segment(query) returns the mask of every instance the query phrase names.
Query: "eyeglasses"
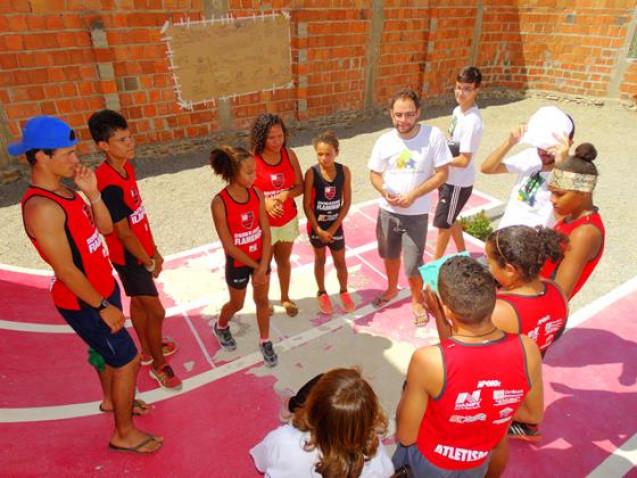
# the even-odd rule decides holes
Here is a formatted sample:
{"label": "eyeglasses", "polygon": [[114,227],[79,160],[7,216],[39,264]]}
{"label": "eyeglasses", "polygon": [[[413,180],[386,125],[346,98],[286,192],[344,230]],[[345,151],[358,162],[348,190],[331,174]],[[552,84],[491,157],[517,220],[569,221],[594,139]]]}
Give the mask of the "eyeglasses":
{"label": "eyeglasses", "polygon": [[470,93],[474,91],[476,89],[472,86],[466,86],[456,85],[454,89],[457,91],[461,91],[464,93]]}
{"label": "eyeglasses", "polygon": [[399,113],[392,112],[392,116],[399,119],[405,118],[408,119],[412,119],[416,117],[418,112],[414,111],[410,111],[412,112],[407,112],[401,113],[403,112],[397,112]]}

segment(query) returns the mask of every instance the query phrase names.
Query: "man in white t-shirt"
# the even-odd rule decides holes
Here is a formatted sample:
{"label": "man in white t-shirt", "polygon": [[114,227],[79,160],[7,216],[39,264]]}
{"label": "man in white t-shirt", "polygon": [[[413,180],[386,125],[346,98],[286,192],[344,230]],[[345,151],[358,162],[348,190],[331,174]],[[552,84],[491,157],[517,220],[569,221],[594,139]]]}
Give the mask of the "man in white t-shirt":
{"label": "man in white t-shirt", "polygon": [[448,165],[452,158],[444,136],[437,128],[417,123],[421,112],[419,96],[412,90],[406,89],[397,93],[390,102],[390,113],[394,128],[380,137],[374,146],[368,165],[371,183],[382,197],[376,227],[379,253],[384,262],[388,280],[388,288],[371,303],[379,309],[393,299],[398,294],[398,278],[402,251],[405,271],[411,290],[414,319],[417,324],[425,323],[427,315],[423,305],[422,282],[418,269],[422,265],[426,241],[428,214],[431,207],[431,193],[446,181],[448,174]]}
{"label": "man in white t-shirt", "polygon": [[482,77],[480,70],[472,65],[462,69],[457,76],[454,92],[458,106],[454,109],[449,129],[450,141],[448,142],[453,158],[450,164],[448,179],[439,189],[439,198],[433,222],[434,226],[438,228],[438,233],[434,260],[442,257],[445,253],[450,237],[452,237],[459,252],[466,249],[461,225],[457,218],[471,195],[475,178],[475,157],[481,141],[483,129],[483,121],[476,103]]}
{"label": "man in white t-shirt", "polygon": [[[507,139],[483,161],[480,168],[481,172],[487,174],[495,174],[512,173],[517,174],[517,179],[497,229],[513,225],[543,226],[550,227],[555,223],[547,180],[555,164],[556,151],[565,140],[569,146],[573,143],[575,124],[572,118],[555,106],[540,107],[531,117],[528,125],[522,124],[512,129]],[[529,144],[535,147],[526,149],[510,157],[505,157],[518,142]]]}

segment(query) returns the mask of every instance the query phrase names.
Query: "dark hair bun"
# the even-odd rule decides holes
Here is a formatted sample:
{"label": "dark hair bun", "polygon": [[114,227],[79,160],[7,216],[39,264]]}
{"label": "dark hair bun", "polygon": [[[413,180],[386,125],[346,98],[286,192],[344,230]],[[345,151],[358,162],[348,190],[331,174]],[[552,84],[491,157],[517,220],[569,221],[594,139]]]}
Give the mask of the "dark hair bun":
{"label": "dark hair bun", "polygon": [[583,143],[578,145],[575,151],[574,156],[579,159],[589,162],[593,162],[597,156],[597,151],[593,144],[589,143]]}

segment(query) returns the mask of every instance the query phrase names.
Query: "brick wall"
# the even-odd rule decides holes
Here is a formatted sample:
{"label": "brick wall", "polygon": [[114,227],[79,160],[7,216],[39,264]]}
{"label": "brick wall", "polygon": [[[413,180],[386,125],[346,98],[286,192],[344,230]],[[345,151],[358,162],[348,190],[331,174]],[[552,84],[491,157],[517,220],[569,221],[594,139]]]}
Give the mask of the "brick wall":
{"label": "brick wall", "polygon": [[19,135],[24,120],[36,114],[57,115],[68,121],[81,135],[80,153],[94,151],[85,124],[92,111],[106,107],[118,109],[129,118],[139,143],[160,142],[205,136],[220,130],[246,129],[257,114],[267,111],[279,113],[289,121],[302,121],[380,107],[399,87],[410,86],[421,90],[427,98],[450,93],[457,69],[473,61],[483,70],[486,85],[518,89],[529,88],[606,98],[615,83],[616,97],[633,98],[637,92],[637,66],[634,60],[626,62],[623,57],[630,28],[634,29],[634,0],[269,0],[228,0],[224,12],[238,17],[285,9],[291,16],[292,73],[294,86],[194,107],[193,111],[181,110],[177,104],[160,29],[166,20],[200,20],[212,0],[1,0],[0,11],[0,144]]}

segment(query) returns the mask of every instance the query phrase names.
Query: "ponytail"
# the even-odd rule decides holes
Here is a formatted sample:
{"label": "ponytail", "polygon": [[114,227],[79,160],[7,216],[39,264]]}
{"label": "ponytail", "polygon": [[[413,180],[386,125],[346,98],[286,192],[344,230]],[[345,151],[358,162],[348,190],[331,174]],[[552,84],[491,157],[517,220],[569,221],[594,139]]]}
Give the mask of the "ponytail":
{"label": "ponytail", "polygon": [[239,170],[240,164],[243,160],[251,157],[251,154],[243,148],[224,145],[211,151],[209,160],[210,164],[216,175],[220,175],[225,182],[230,183]]}

